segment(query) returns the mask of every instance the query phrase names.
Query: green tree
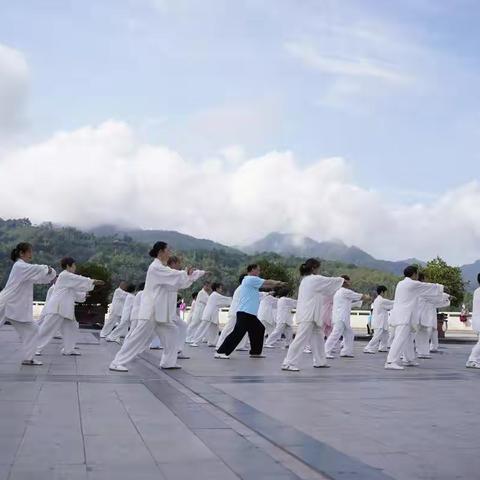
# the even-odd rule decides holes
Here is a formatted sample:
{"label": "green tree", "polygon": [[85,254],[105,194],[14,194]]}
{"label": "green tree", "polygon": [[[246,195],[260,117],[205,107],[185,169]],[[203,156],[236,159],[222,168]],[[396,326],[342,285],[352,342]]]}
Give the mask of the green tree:
{"label": "green tree", "polygon": [[422,270],[426,277],[426,280],[433,283],[438,283],[444,285],[448,293],[453,296],[451,304],[457,307],[462,304],[465,294],[465,284],[462,278],[462,273],[460,267],[449,266],[442,258],[438,257],[427,263],[425,267]]}

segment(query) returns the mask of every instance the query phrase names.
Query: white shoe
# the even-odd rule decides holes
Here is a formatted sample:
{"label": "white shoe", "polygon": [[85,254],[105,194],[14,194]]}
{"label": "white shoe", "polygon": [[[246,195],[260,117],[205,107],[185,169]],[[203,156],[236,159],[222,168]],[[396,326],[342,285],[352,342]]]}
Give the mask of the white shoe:
{"label": "white shoe", "polygon": [[388,349],[379,349],[378,352],[381,353],[388,353]]}
{"label": "white shoe", "polygon": [[269,345],[265,344],[264,347],[267,348],[271,349],[276,348],[272,345]]}
{"label": "white shoe", "polygon": [[193,342],[188,346],[193,347],[199,347],[199,345],[197,343]]}
{"label": "white shoe", "polygon": [[301,370],[298,367],[290,365],[282,365],[281,369],[285,371],[299,372]]}
{"label": "white shoe", "polygon": [[414,361],[403,361],[403,365],[406,366],[411,367],[415,367],[421,365],[418,362]]}
{"label": "white shoe", "polygon": [[473,361],[468,361],[466,364],[466,368],[469,368],[480,369],[480,364]]}
{"label": "white shoe", "polygon": [[368,354],[374,354],[377,352],[370,350],[363,350],[363,353]]}
{"label": "white shoe", "polygon": [[326,364],[322,365],[313,365],[314,368],[330,368],[330,365]]}
{"label": "white shoe", "polygon": [[22,361],[22,365],[35,366],[40,366],[44,364],[40,361],[33,359],[31,360],[26,360]]}
{"label": "white shoe", "polygon": [[438,352],[438,349],[436,348],[430,348],[430,353],[434,353]]}
{"label": "white shoe", "polygon": [[404,370],[404,367],[395,363],[386,363],[385,365],[385,369],[400,370]]}
{"label": "white shoe", "polygon": [[333,355],[329,354],[327,354],[325,358],[328,359],[334,359],[335,357]]}
{"label": "white shoe", "polygon": [[418,353],[417,358],[424,359],[431,359],[432,357],[432,356],[427,354],[421,355],[423,354],[419,354]]}
{"label": "white shoe", "polygon": [[[312,354],[312,350],[307,348],[305,348],[303,352],[305,354]],[[287,346],[286,348],[288,348]]]}
{"label": "white shoe", "polygon": [[35,353],[35,356],[42,356],[42,352],[39,350],[38,349]]}
{"label": "white shoe", "polygon": [[231,358],[227,355],[222,353],[216,353],[214,356],[214,358],[219,359],[228,359]]}
{"label": "white shoe", "polygon": [[348,355],[344,354],[342,355],[341,353],[340,357],[343,358],[354,358],[354,355]]}
{"label": "white shoe", "polygon": [[79,352],[73,351],[69,353],[65,353],[62,348],[62,355],[67,356],[81,356],[81,353]]}
{"label": "white shoe", "polygon": [[182,354],[178,354],[177,357],[177,359],[189,359],[192,357],[183,354],[182,352]]}
{"label": "white shoe", "polygon": [[106,341],[109,342],[116,342],[116,340],[109,337],[106,337]]}
{"label": "white shoe", "polygon": [[112,363],[109,367],[109,370],[113,371],[122,372],[128,372],[128,370],[125,366],[121,365],[117,365]]}

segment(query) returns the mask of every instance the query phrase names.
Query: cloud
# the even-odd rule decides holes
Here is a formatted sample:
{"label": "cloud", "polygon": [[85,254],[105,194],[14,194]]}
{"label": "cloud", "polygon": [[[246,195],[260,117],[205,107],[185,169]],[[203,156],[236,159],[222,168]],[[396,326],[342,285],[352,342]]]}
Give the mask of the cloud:
{"label": "cloud", "polygon": [[24,56],[18,51],[0,43],[0,136],[13,132],[20,126],[23,120],[23,111],[28,91],[29,70]]}
{"label": "cloud", "polygon": [[110,120],[96,127],[85,127],[74,131],[57,133],[44,142],[12,150],[0,157],[0,216],[5,218],[29,216],[35,223],[47,220],[85,227],[106,223],[140,226],[146,228],[174,229],[231,244],[245,244],[273,231],[281,231],[307,235],[320,240],[339,238],[349,244],[355,244],[379,257],[397,259],[415,256],[425,260],[439,254],[454,262],[470,261],[479,257],[480,215],[476,205],[480,205],[480,183],[472,182],[444,194],[434,201],[410,205],[386,203],[381,194],[356,185],[350,164],[342,158],[325,158],[304,166],[291,151],[274,151],[249,159],[239,146],[226,148],[214,157],[202,162],[192,162],[164,146],[140,143],[128,125]]}

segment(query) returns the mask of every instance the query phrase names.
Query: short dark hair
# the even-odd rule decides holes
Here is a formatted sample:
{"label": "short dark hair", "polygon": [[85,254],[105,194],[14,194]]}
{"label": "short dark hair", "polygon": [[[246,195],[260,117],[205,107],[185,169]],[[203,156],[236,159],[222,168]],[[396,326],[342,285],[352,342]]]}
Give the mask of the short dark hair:
{"label": "short dark hair", "polygon": [[411,266],[407,266],[404,270],[404,276],[409,278],[418,273],[418,267],[414,265],[409,265]]}
{"label": "short dark hair", "polygon": [[418,280],[423,282],[424,280],[425,282],[426,275],[425,277],[425,273],[421,272],[419,272],[418,276]]}
{"label": "short dark hair", "polygon": [[126,289],[126,290],[128,293],[132,293],[134,292],[136,288],[135,284],[131,283],[129,283]]}
{"label": "short dark hair", "polygon": [[480,272],[477,276],[477,281],[480,285]]}
{"label": "short dark hair", "polygon": [[243,280],[247,275],[244,273],[240,275],[238,281],[239,286],[243,281]]}
{"label": "short dark hair", "polygon": [[193,292],[192,295],[192,299],[195,300],[197,298],[198,292]]}
{"label": "short dark hair", "polygon": [[223,284],[219,282],[215,282],[211,285],[212,291],[217,291],[221,286],[222,288]]}
{"label": "short dark hair", "polygon": [[351,278],[347,275],[341,275],[341,278],[345,279],[343,280],[351,281]]}
{"label": "short dark hair", "polygon": [[158,258],[157,257],[160,251],[164,251],[167,247],[169,245],[165,242],[161,241],[157,241],[149,252],[149,256],[154,258]]}
{"label": "short dark hair", "polygon": [[314,270],[320,267],[321,263],[318,259],[314,258],[308,258],[304,263],[300,265],[299,269],[301,277],[302,276],[306,276],[312,274]]}
{"label": "short dark hair", "polygon": [[75,263],[76,263],[75,259],[72,257],[65,257],[61,259],[60,264],[62,269],[64,270],[68,267],[70,267]]}
{"label": "short dark hair", "polygon": [[13,262],[15,262],[20,258],[20,254],[25,253],[32,249],[32,245],[30,243],[26,242],[21,242],[16,245],[16,246],[11,252],[10,257]]}
{"label": "short dark hair", "polygon": [[206,280],[203,282],[203,286],[209,286],[213,283],[209,280]]}
{"label": "short dark hair", "polygon": [[139,283],[137,287],[137,291],[143,291],[145,287],[145,282],[140,282],[142,283]]}
{"label": "short dark hair", "polygon": [[376,291],[378,295],[380,295],[384,293],[388,290],[386,286],[382,285],[378,285]]}
{"label": "short dark hair", "polygon": [[254,270],[258,268],[259,266],[258,264],[254,263],[253,264],[249,264],[247,267],[247,272],[249,273]]}
{"label": "short dark hair", "polygon": [[167,266],[169,266],[169,267],[173,264],[178,263],[180,262],[180,258],[177,256],[174,255],[170,257],[167,262]]}

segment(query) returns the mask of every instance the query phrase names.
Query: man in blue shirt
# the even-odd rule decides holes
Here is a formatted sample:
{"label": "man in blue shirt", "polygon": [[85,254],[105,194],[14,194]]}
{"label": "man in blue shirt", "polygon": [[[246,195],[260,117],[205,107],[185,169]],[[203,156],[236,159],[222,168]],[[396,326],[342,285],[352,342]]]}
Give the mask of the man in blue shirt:
{"label": "man in blue shirt", "polygon": [[247,274],[244,278],[241,284],[238,308],[236,315],[237,320],[233,331],[227,336],[222,344],[217,351],[215,358],[228,358],[241,341],[246,333],[248,333],[251,347],[250,354],[251,358],[263,358],[262,353],[265,329],[263,325],[257,317],[260,301],[260,288],[267,289],[271,289],[287,285],[283,282],[274,280],[267,280],[260,278],[260,267],[256,264],[252,264],[247,267]]}

